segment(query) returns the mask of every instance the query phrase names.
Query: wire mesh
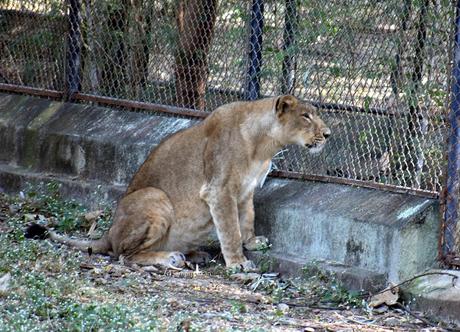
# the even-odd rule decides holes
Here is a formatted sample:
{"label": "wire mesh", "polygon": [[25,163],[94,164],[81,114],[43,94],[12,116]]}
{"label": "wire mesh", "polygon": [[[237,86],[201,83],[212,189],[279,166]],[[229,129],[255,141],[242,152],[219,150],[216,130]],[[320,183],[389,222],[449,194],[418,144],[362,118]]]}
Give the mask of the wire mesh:
{"label": "wire mesh", "polygon": [[[308,155],[302,148],[290,147],[274,158],[275,169],[291,172],[357,180],[412,189],[432,193],[441,193],[445,183],[446,155],[455,27],[456,3],[446,0],[339,0],[330,1],[310,0],[230,0],[226,1],[210,0],[8,0],[0,2],[0,82],[62,91],[72,86],[80,93],[207,111],[227,102],[290,93],[314,104],[320,109],[333,134],[324,152],[317,156]],[[457,232],[453,223],[445,228],[449,232]],[[76,16],[72,14],[72,3],[78,12]]]}
{"label": "wire mesh", "polygon": [[7,1],[0,2],[0,82],[56,90],[62,90],[64,85],[65,51],[65,40],[67,32],[67,21],[65,15],[66,6],[63,2],[50,0],[38,1]]}

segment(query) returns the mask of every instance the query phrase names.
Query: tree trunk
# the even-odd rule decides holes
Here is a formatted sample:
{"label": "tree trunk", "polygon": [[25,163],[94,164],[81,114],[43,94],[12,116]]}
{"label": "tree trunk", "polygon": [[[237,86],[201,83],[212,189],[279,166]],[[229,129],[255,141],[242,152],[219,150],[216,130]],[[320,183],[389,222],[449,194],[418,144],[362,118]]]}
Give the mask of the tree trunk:
{"label": "tree trunk", "polygon": [[101,60],[102,64],[100,86],[103,94],[112,97],[126,98],[126,67],[127,59],[125,39],[127,29],[128,17],[128,5],[127,0],[123,0],[113,5],[108,5],[108,17],[106,31],[104,31],[102,36],[103,48],[105,53]]}
{"label": "tree trunk", "polygon": [[208,63],[207,59],[212,38],[216,19],[217,4],[217,0],[179,0],[176,17],[178,34],[178,42],[175,57],[175,81],[177,104],[180,106],[198,109],[205,109],[205,91],[208,74]]}
{"label": "tree trunk", "polygon": [[97,74],[97,63],[95,53],[95,27],[93,19],[94,9],[94,4],[93,0],[85,0],[85,5],[86,25],[87,29],[86,38],[87,58],[87,62],[86,66],[88,67],[89,91],[92,94],[99,94],[99,82]]}
{"label": "tree trunk", "polygon": [[148,45],[148,41],[151,25],[149,1],[131,0],[132,17],[130,27],[131,52],[129,62],[130,73],[129,77],[130,83],[130,98],[138,100],[142,99],[142,95],[145,88],[148,76],[149,49]]}

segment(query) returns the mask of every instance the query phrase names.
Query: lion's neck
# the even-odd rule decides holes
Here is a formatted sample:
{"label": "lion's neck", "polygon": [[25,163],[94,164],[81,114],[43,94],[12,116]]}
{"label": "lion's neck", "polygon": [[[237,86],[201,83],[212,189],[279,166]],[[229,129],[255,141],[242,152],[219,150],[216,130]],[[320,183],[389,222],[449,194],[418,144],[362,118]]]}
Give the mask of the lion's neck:
{"label": "lion's neck", "polygon": [[253,159],[264,161],[270,160],[284,145],[276,138],[276,132],[273,127],[276,123],[271,114],[259,114],[259,121],[254,121],[254,119],[247,119],[241,126],[242,136],[247,143],[251,150],[250,153]]}

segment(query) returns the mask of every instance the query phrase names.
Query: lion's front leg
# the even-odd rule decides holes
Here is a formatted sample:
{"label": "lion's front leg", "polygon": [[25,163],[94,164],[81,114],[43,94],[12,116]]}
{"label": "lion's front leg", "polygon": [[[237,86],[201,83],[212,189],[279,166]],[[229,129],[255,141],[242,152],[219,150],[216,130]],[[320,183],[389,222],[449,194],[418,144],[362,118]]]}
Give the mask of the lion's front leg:
{"label": "lion's front leg", "polygon": [[218,193],[215,192],[207,194],[205,199],[210,208],[210,212],[214,222],[221,247],[221,248],[227,267],[243,268],[245,270],[250,270],[255,268],[255,265],[243,255],[242,244],[242,239],[238,219],[238,210],[236,198],[228,192],[224,192]]}
{"label": "lion's front leg", "polygon": [[243,201],[238,204],[239,220],[240,227],[242,238],[244,248],[250,251],[260,250],[268,246],[269,242],[265,236],[255,236],[254,225],[254,220],[255,218],[253,200],[253,194],[251,194],[249,198]]}

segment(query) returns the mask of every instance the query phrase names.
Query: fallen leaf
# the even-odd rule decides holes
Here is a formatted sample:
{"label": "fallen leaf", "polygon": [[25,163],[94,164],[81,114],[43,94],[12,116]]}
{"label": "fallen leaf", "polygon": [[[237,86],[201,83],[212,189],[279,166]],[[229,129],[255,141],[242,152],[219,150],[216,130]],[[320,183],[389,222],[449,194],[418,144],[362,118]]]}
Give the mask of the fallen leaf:
{"label": "fallen leaf", "polygon": [[184,332],[189,332],[191,327],[191,323],[190,319],[187,319],[183,321],[180,324],[180,326]]}
{"label": "fallen leaf", "polygon": [[36,221],[43,223],[46,221],[46,217],[40,214],[24,214],[24,221],[29,222],[38,222]]}
{"label": "fallen leaf", "polygon": [[96,234],[95,235],[95,230],[97,226],[97,222],[95,221],[93,221],[88,231],[87,235],[92,239],[94,238]]}
{"label": "fallen leaf", "polygon": [[288,313],[289,309],[289,306],[287,304],[283,303],[279,303],[277,306],[277,310],[278,310],[284,314]]}
{"label": "fallen leaf", "polygon": [[80,268],[84,270],[91,270],[96,268],[96,266],[92,264],[88,264],[88,263],[83,262],[81,263],[80,264]]}
{"label": "fallen leaf", "polygon": [[251,272],[247,273],[237,273],[230,275],[231,278],[238,281],[243,282],[252,281],[260,277],[260,274]]}
{"label": "fallen leaf", "polygon": [[142,269],[146,272],[160,272],[160,270],[154,266],[152,265],[148,266],[144,266]]}
{"label": "fallen leaf", "polygon": [[399,299],[399,287],[395,287],[391,284],[389,287],[382,291],[371,297],[369,305],[371,307],[376,307],[385,304],[389,306],[396,304],[398,299]]}
{"label": "fallen leaf", "polygon": [[102,215],[104,211],[102,210],[95,210],[97,211],[86,212],[88,213],[84,214],[84,219],[89,222],[91,222],[95,220]]}
{"label": "fallen leaf", "polygon": [[10,273],[7,273],[0,278],[0,296],[4,296],[8,293],[10,285],[11,275]]}

